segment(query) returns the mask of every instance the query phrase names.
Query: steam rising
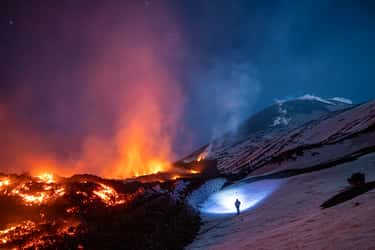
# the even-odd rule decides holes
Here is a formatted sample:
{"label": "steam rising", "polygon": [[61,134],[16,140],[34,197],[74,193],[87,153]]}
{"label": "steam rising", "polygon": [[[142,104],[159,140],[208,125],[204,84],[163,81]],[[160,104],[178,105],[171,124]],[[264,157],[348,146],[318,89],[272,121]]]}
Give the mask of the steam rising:
{"label": "steam rising", "polygon": [[[250,62],[236,62],[235,57],[233,61],[217,60],[195,80],[201,87],[197,88],[199,91],[194,92],[193,97],[196,103],[200,104],[205,103],[200,108],[207,117],[203,117],[199,120],[205,120],[209,119],[213,121],[205,122],[214,126],[211,129],[213,138],[217,137],[227,132],[235,130],[241,121],[248,116],[259,95],[261,90],[261,86],[256,76],[256,70]],[[205,126],[201,122],[200,126]]]}

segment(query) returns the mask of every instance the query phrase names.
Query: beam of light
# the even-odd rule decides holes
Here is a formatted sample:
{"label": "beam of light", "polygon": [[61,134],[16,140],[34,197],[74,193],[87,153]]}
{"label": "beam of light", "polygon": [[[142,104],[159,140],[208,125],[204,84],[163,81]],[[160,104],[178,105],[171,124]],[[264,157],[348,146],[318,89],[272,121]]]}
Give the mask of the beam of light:
{"label": "beam of light", "polygon": [[245,211],[253,207],[258,204],[266,198],[277,189],[280,185],[282,181],[280,180],[265,180],[257,182],[244,184],[235,184],[227,187],[211,195],[200,207],[200,211],[205,214],[232,214],[236,213],[236,208],[234,204],[236,199],[238,199],[241,201],[240,210]]}

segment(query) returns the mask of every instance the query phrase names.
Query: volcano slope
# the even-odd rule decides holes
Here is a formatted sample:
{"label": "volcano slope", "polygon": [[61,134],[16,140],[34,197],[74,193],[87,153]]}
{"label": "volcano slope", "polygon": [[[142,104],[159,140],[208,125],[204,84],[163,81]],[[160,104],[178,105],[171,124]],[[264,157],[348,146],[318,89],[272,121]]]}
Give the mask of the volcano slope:
{"label": "volcano slope", "polygon": [[[307,118],[304,123],[300,120],[301,114],[295,113],[290,115],[288,124],[279,124],[272,126],[265,123],[263,128],[249,133],[243,133],[243,124],[237,132],[212,141],[204,150],[209,149],[208,159],[216,159],[218,163],[217,168],[222,174],[231,175],[237,175],[237,178],[242,178],[250,174],[254,175],[276,171],[317,167],[330,163],[336,164],[340,160],[349,159],[374,151],[375,143],[375,101],[334,111],[328,111],[320,116],[304,114]],[[268,123],[278,118],[271,115],[268,119]],[[254,116],[259,116],[267,111],[267,108]],[[191,158],[196,157],[202,152],[198,151]],[[292,123],[294,119],[298,120],[297,125]],[[306,105],[300,102],[296,105]],[[251,123],[245,125],[251,128]]]}
{"label": "volcano slope", "polygon": [[347,187],[347,177],[354,172],[360,171],[366,174],[367,179],[371,181],[375,180],[375,154],[370,154],[351,162],[340,164],[334,167],[311,173],[285,178],[281,187],[255,207],[242,213],[238,216],[215,217],[211,216],[203,216],[204,223],[197,238],[187,249],[361,249],[375,249],[374,237],[375,233],[375,189],[338,205],[325,209],[319,208],[322,203]]}
{"label": "volcano slope", "polygon": [[283,184],[273,193],[238,217],[218,216],[202,213],[203,225],[198,236],[188,249],[334,249],[371,249],[375,247],[369,239],[375,235],[375,222],[371,216],[374,212],[374,191],[370,191],[352,199],[321,211],[320,205],[347,187],[346,179],[353,173],[363,171],[368,177],[369,181],[375,181],[375,165],[373,152],[375,152],[375,101],[354,105],[343,105],[324,100],[310,99],[312,100],[296,100],[276,104],[256,114],[239,127],[237,131],[216,139],[183,159],[183,163],[205,154],[206,159],[216,160],[218,171],[229,179],[231,184],[248,183],[250,191],[252,183],[265,179],[283,178]]}

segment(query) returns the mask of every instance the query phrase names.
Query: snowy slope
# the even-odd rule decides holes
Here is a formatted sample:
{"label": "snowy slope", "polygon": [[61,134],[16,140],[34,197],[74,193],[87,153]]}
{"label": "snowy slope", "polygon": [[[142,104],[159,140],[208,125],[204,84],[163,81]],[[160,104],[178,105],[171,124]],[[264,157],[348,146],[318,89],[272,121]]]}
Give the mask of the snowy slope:
{"label": "snowy slope", "polygon": [[256,173],[295,168],[309,167],[320,164],[350,155],[375,146],[375,100],[330,116],[321,118],[303,125],[293,130],[270,139],[260,140],[255,143],[250,140],[247,140],[227,150],[225,157],[219,158],[218,165],[219,170],[224,173],[237,173],[243,171],[249,173],[255,169],[259,169]]}
{"label": "snowy slope", "polygon": [[354,161],[316,172],[305,174],[283,179],[283,184],[261,204],[243,213],[239,216],[215,217],[206,217],[199,234],[194,242],[187,247],[187,249],[312,249],[356,249],[360,250],[369,249],[375,249],[374,237],[375,233],[375,190],[369,192],[330,208],[322,210],[320,206],[323,202],[342,190],[347,186],[346,178],[354,172],[363,171],[369,181],[375,181],[375,154],[371,154]]}
{"label": "snowy slope", "polygon": [[349,100],[339,101],[344,98],[324,99],[310,95],[306,95],[296,99],[285,101],[278,101],[269,107],[262,110],[243,122],[236,131],[231,132],[211,141],[208,145],[195,151],[180,161],[186,163],[195,160],[203,151],[207,151],[207,159],[217,159],[219,168],[223,173],[226,172],[224,166],[231,168],[234,164],[236,166],[242,163],[242,156],[238,159],[238,153],[248,153],[257,150],[259,146],[270,140],[277,138],[309,122],[325,118],[354,107]]}

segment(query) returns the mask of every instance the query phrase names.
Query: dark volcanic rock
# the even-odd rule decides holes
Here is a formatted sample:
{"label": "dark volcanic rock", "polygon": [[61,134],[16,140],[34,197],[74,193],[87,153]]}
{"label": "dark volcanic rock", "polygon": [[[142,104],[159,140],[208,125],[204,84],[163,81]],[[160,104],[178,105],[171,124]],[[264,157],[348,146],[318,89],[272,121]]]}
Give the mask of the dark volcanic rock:
{"label": "dark volcanic rock", "polygon": [[343,191],[324,202],[321,206],[323,208],[327,208],[332,207],[339,204],[354,198],[367,192],[375,188],[375,181],[363,184],[359,186],[354,186],[349,188],[344,191]]}
{"label": "dark volcanic rock", "polygon": [[45,181],[31,176],[0,175],[0,249],[19,247],[23,249],[75,249],[79,248],[92,249],[181,249],[194,238],[200,227],[200,218],[183,200],[192,188],[202,181],[196,178],[190,181],[176,180],[148,183],[130,182],[126,183],[116,180],[107,180],[95,176],[83,175],[64,178],[54,181]]}

